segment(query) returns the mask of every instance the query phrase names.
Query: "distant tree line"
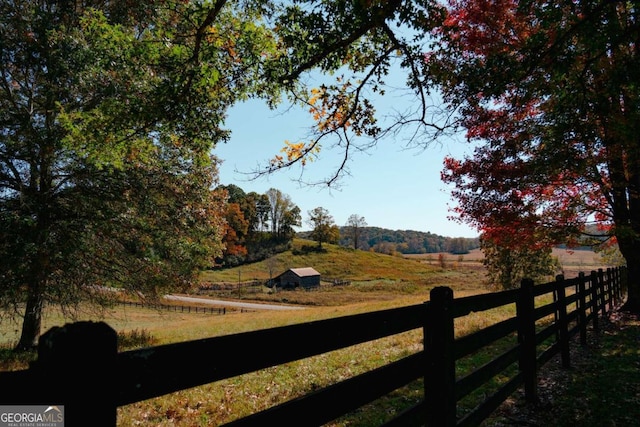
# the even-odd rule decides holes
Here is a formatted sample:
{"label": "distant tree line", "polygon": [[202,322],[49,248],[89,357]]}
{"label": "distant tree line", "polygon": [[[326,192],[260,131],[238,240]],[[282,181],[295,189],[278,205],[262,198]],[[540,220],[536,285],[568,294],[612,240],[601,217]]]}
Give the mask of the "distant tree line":
{"label": "distant tree line", "polygon": [[299,208],[289,196],[274,188],[269,189],[266,193],[246,192],[238,185],[219,185],[214,191],[226,200],[224,216],[225,222],[223,233],[224,250],[222,255],[216,261],[215,267],[231,267],[265,259],[277,253],[290,249],[292,240],[296,236],[318,242],[318,248],[322,249],[322,243],[335,243],[356,249],[389,254],[415,254],[445,252],[456,254],[464,254],[480,246],[479,238],[456,238],[440,236],[432,233],[407,230],[392,230],[368,226],[364,217],[354,214],[350,216],[345,226],[337,226],[328,210],[320,206],[307,212],[308,216],[306,223],[313,228],[309,231],[296,233],[294,227],[302,226],[302,216]]}
{"label": "distant tree line", "polygon": [[[339,244],[346,247],[357,247],[357,249],[388,254],[400,253],[405,254],[419,254],[445,252],[456,254],[465,254],[472,250],[480,247],[479,238],[446,237],[427,232],[408,230],[393,230],[376,227],[346,225],[348,226],[338,227],[340,233]],[[298,232],[297,237],[313,239],[313,231]],[[357,246],[354,242],[354,237],[357,238]]]}
{"label": "distant tree line", "polygon": [[[394,253],[411,254],[446,252],[454,254],[464,254],[480,246],[478,238],[447,237],[434,234],[430,232],[423,232],[411,230],[393,230],[376,227],[361,227],[359,230],[358,249],[390,254]],[[340,227],[341,234],[340,245],[353,247],[353,234],[350,226]]]}

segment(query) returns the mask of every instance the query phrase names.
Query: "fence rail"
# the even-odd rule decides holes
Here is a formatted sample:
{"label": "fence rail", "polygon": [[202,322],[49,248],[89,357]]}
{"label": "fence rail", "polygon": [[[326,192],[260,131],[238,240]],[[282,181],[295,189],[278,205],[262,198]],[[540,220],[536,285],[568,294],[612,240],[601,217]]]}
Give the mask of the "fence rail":
{"label": "fence rail", "polygon": [[132,301],[120,301],[119,304],[127,306],[139,307],[151,309],[169,311],[184,313],[193,313],[214,314],[223,315],[227,313],[227,307],[205,307],[193,305],[186,306],[184,305],[152,303]]}
{"label": "fence rail", "polygon": [[[598,317],[606,315],[622,298],[626,274],[623,268],[602,270],[567,280],[560,276],[553,282],[536,286],[529,280],[524,280],[520,289],[455,299],[451,288],[439,287],[432,289],[429,301],[423,304],[269,329],[166,345],[118,353],[116,332],[104,323],[79,322],[52,329],[41,337],[37,359],[28,370],[0,373],[0,403],[21,403],[64,404],[67,426],[86,425],[89,418],[92,426],[116,426],[116,407],[147,399],[412,330],[423,328],[425,349],[397,361],[227,424],[231,426],[260,426],[287,422],[293,419],[304,420],[304,425],[321,425],[357,409],[414,381],[424,378],[424,399],[384,425],[474,426],[486,419],[510,394],[523,386],[526,400],[536,400],[537,369],[560,352],[562,366],[570,366],[569,342],[573,335],[580,334],[580,342],[586,344],[587,324],[598,330]],[[517,315],[466,336],[455,338],[454,319],[515,303]],[[456,377],[456,361],[512,334],[515,338],[513,346],[494,357],[483,366],[461,377]],[[457,405],[460,400],[512,366],[517,366],[516,373],[506,383],[463,417],[457,417]],[[246,357],[252,348],[270,350],[258,352],[262,357]],[[535,303],[545,296],[552,296],[550,303]],[[550,323],[541,321],[551,317]]]}

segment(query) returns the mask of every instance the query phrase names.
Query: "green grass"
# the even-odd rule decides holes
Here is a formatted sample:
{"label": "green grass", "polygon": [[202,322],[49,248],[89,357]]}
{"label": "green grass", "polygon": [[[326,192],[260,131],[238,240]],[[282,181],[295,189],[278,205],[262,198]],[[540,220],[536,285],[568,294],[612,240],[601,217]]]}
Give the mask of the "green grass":
{"label": "green grass", "polygon": [[[168,312],[134,307],[115,307],[103,313],[106,321],[124,337],[145,346],[149,340],[156,344],[177,342],[267,328],[421,303],[427,300],[431,288],[437,285],[458,285],[457,295],[483,292],[481,276],[477,271],[443,270],[422,262],[384,255],[329,247],[326,255],[332,268],[331,272],[351,270],[352,285],[326,288],[311,292],[297,291],[260,294],[266,299],[307,304],[308,309],[290,312],[268,312],[236,313],[224,315],[211,315]],[[118,417],[120,426],[218,425],[260,410],[399,359],[422,348],[422,332],[417,330],[226,380],[119,408]],[[419,399],[421,386],[412,385],[362,411],[337,421],[332,425],[372,425],[382,418],[386,419]],[[68,322],[56,312],[48,311],[45,316],[45,329]],[[311,253],[308,260],[317,269],[322,269],[320,261],[314,262],[312,258],[320,254]],[[269,349],[253,349],[251,357],[257,357]],[[225,280],[224,275],[237,276],[237,272],[224,271],[218,280]],[[91,312],[87,311],[78,320],[93,319]],[[9,341],[17,339],[9,331],[4,337]],[[282,255],[287,259],[297,259],[290,253]]]}
{"label": "green grass", "polygon": [[[140,425],[144,426],[195,425],[219,425],[250,414],[358,374],[378,367],[421,349],[422,333],[418,330],[332,352],[233,378],[175,393],[167,396],[136,403],[120,408],[118,412],[119,426]],[[281,313],[247,313],[233,317],[233,322],[237,324],[254,325],[260,324],[269,327],[294,321]],[[306,317],[299,312],[288,314],[301,316],[296,320],[301,321],[344,314],[341,309],[305,309]],[[258,357],[269,348],[248,348],[249,357]],[[268,325],[261,322],[270,317]],[[217,335],[218,331],[211,331],[210,335]]]}

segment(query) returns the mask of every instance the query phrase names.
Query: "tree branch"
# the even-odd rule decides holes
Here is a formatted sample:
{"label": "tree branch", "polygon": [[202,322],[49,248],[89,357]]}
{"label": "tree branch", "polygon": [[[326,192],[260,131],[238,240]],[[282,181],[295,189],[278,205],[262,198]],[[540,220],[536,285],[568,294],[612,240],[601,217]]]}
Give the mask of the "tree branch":
{"label": "tree branch", "polygon": [[219,15],[227,0],[216,0],[214,5],[198,28],[195,37],[195,43],[191,60],[196,63],[200,62],[199,61],[199,55],[203,40],[207,29],[216,19]]}
{"label": "tree branch", "polygon": [[381,8],[374,18],[366,22],[359,28],[358,28],[347,37],[328,45],[322,50],[314,55],[306,61],[300,64],[291,72],[279,78],[278,82],[282,84],[297,80],[302,73],[315,67],[323,60],[333,53],[349,46],[374,28],[378,28],[384,25],[385,19],[391,15],[401,3],[401,0],[393,0],[382,3],[386,6]]}

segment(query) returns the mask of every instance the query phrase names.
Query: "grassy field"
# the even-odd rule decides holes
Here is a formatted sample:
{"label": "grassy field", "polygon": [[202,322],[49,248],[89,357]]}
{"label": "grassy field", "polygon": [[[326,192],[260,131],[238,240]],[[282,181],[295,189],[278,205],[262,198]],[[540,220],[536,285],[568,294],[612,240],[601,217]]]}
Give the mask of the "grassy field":
{"label": "grassy field", "polygon": [[[564,274],[568,277],[574,277],[581,271],[587,273],[602,266],[602,262],[600,254],[590,250],[571,250],[555,248],[552,251],[552,256],[558,260],[560,267],[558,274]],[[483,254],[478,248],[467,254],[459,255],[454,255],[447,253],[404,255],[405,258],[425,262],[431,265],[440,265],[439,258],[441,255],[447,264],[451,265],[474,266],[478,268],[482,266]]]}
{"label": "grassy field", "polygon": [[[327,245],[326,252],[318,253],[304,248],[314,243],[297,240],[292,252],[281,254],[270,260],[234,269],[203,272],[202,282],[230,282],[257,279],[264,280],[289,268],[312,266],[325,277],[352,281],[348,286],[324,286],[314,291],[283,291],[272,293],[267,287],[258,293],[233,292],[222,296],[241,299],[305,305],[305,309],[285,312],[259,311],[221,315],[171,312],[135,307],[117,306],[99,313],[88,310],[77,312],[77,320],[102,318],[119,332],[120,338],[143,337],[141,345],[153,345],[229,334],[420,303],[428,299],[429,290],[435,286],[451,286],[456,297],[485,292],[484,273],[478,261],[451,256],[444,266],[427,258],[409,258],[358,251]],[[218,425],[266,408],[332,383],[372,369],[422,349],[422,333],[418,330],[299,361],[122,407],[118,412],[118,426],[203,426]],[[329,425],[334,426],[366,426],[377,425],[421,399],[422,385],[418,382]],[[488,325],[513,314],[513,307],[458,319],[457,333],[464,334]],[[0,328],[0,340],[7,349],[17,338],[18,326],[4,322]],[[49,310],[44,319],[44,330],[72,320]],[[487,356],[475,355],[459,363],[458,369],[464,371],[480,365]],[[485,390],[479,395],[473,395],[459,406],[461,414],[473,407],[489,390]],[[4,370],[24,367],[28,359],[9,359],[1,366]],[[247,347],[248,357],[258,357],[270,349]],[[495,386],[504,379],[496,378]]]}

